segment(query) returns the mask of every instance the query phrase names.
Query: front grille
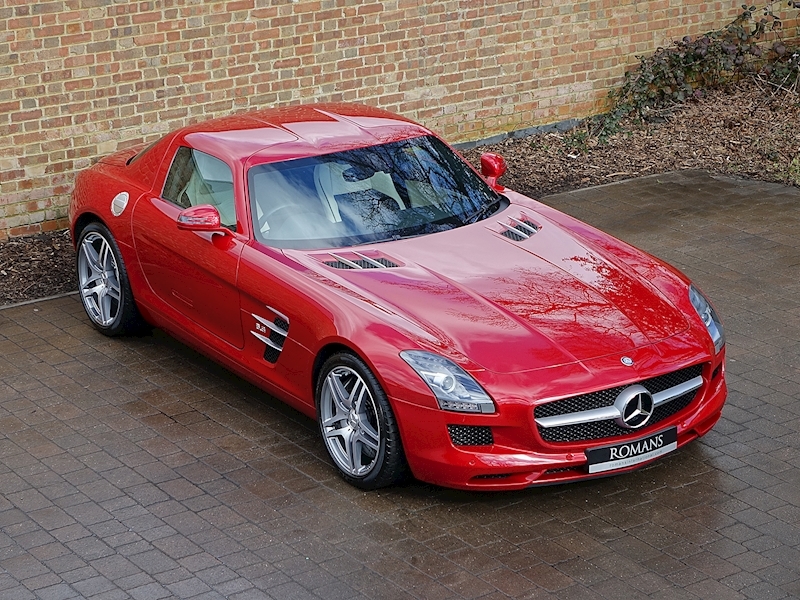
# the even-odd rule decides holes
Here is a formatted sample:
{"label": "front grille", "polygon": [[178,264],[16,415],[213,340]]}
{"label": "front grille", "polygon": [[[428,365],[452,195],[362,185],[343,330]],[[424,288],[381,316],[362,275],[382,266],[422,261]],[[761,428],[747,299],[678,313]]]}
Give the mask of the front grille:
{"label": "front grille", "polygon": [[448,429],[452,442],[456,446],[470,446],[493,445],[493,435],[490,427],[486,426],[448,425]]}
{"label": "front grille", "polygon": [[[640,435],[642,430],[622,428],[613,420],[588,422],[549,428],[538,426],[539,433],[543,440],[549,442],[570,442],[601,439],[610,437]],[[617,387],[547,403],[536,407],[533,414],[537,418],[555,416],[612,406],[620,392],[629,386]],[[695,365],[671,373],[638,382],[652,394],[658,393],[684,383],[702,374],[702,365]],[[700,390],[694,390],[655,408],[649,422],[648,427],[670,417],[689,405]]]}
{"label": "front grille", "polygon": [[[536,407],[534,412],[535,418],[540,418],[584,411],[613,405],[620,392],[629,386],[625,385],[547,403]],[[652,395],[685,382],[702,374],[702,364],[693,366],[660,376],[638,382],[648,390]]]}

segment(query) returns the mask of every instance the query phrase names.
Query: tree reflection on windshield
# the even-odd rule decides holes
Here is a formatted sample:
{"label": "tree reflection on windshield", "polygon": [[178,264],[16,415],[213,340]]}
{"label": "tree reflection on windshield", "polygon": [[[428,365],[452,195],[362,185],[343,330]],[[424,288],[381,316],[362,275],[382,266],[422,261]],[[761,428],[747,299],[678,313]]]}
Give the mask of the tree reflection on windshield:
{"label": "tree reflection on windshield", "polygon": [[432,233],[461,226],[497,210],[501,197],[441,141],[431,135],[386,144],[325,155],[255,166],[248,171],[248,182],[257,237],[266,244],[277,247],[310,248],[343,247]]}

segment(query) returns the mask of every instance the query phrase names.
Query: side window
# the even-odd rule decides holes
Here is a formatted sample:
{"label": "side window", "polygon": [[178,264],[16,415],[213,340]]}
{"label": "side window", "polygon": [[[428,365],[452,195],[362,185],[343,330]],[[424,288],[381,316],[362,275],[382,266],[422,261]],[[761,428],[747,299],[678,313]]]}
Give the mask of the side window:
{"label": "side window", "polygon": [[205,204],[215,206],[219,212],[222,225],[235,228],[236,218],[233,191],[232,172],[226,163],[208,154],[183,146],[177,150],[165,182],[162,197],[184,208]]}

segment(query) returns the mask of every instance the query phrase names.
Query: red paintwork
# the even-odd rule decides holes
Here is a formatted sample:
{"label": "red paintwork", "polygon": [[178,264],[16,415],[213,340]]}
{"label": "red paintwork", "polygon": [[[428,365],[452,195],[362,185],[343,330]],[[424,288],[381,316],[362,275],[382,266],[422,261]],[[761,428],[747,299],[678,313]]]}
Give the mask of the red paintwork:
{"label": "red paintwork", "polygon": [[198,206],[193,206],[182,211],[177,218],[177,225],[178,229],[192,231],[207,231],[225,234],[228,230],[222,227],[218,210],[209,205],[200,205]]}
{"label": "red paintwork", "polygon": [[[587,477],[572,470],[547,475],[544,471],[585,464],[584,449],[609,443],[557,444],[542,442],[533,421],[533,407],[541,402],[629,383],[704,362],[701,398],[654,429],[677,425],[680,446],[707,432],[718,419],[726,394],[723,367],[712,381],[711,373],[724,363],[724,350],[715,356],[713,344],[687,297],[688,280],[672,267],[585,224],[507,189],[511,205],[493,218],[447,232],[359,248],[369,256],[384,256],[401,266],[391,269],[337,270],[324,265],[325,251],[278,250],[254,241],[245,184],[246,169],[255,164],[326,153],[431,134],[427,129],[382,110],[346,105],[319,105],[260,111],[196,124],[170,134],[128,165],[137,148],[106,158],[78,176],[70,210],[73,240],[88,218],[104,221],[117,239],[142,316],[313,418],[314,367],[330,345],[346,346],[364,359],[384,386],[398,420],[405,452],[415,477],[437,484],[466,489],[510,489]],[[237,220],[236,231],[193,231],[177,227],[181,209],[159,197],[174,151],[185,144],[220,158],[232,168]],[[461,365],[490,393],[498,408],[497,414],[462,414],[440,410],[429,388],[397,354],[405,349],[426,349],[445,355]],[[291,330],[276,364],[263,360],[264,344],[248,333],[257,326],[253,314],[268,316],[267,305],[288,316]],[[492,425],[496,444],[484,448],[452,446],[447,431],[447,424]],[[522,244],[506,239],[497,220],[522,216],[540,226],[540,231]],[[118,218],[110,214],[111,199],[122,190],[130,193],[129,205]],[[505,168],[501,158],[488,157],[484,169],[492,184]],[[622,354],[635,359],[634,368],[621,365]],[[478,476],[509,475],[501,479]]]}
{"label": "red paintwork", "polygon": [[492,153],[483,153],[480,160],[481,166],[481,172],[487,183],[498,191],[503,192],[505,188],[496,181],[507,171],[507,166],[504,158],[498,154]]}

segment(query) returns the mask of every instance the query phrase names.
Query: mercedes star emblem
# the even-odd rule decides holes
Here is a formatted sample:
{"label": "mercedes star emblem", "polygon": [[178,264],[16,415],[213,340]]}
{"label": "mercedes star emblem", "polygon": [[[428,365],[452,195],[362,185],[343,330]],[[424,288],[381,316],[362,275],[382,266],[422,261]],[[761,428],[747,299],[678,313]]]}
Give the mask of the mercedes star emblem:
{"label": "mercedes star emblem", "polygon": [[619,426],[628,429],[637,429],[646,425],[653,413],[654,409],[654,401],[652,395],[647,389],[640,385],[633,385],[624,389],[617,397],[614,403],[615,408],[618,410],[619,414],[615,421]]}

